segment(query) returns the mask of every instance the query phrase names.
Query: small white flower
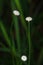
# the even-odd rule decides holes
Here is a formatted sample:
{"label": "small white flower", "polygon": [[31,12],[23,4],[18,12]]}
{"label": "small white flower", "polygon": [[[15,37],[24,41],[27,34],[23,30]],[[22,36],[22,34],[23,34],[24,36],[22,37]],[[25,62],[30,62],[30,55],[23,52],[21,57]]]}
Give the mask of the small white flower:
{"label": "small white flower", "polygon": [[16,10],[14,10],[13,13],[14,15],[19,16],[20,14],[20,12]]}
{"label": "small white flower", "polygon": [[27,56],[23,55],[22,57],[21,55],[21,60],[23,61],[27,61]]}
{"label": "small white flower", "polygon": [[30,17],[26,17],[26,21],[30,22],[31,20],[32,22],[32,18]]}

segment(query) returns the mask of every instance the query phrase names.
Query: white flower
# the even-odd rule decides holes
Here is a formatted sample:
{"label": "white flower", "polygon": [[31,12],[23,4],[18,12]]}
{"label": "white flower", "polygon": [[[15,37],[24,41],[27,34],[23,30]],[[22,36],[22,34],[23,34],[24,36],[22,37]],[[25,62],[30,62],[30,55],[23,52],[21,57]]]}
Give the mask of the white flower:
{"label": "white flower", "polygon": [[19,16],[20,14],[20,12],[16,10],[14,10],[13,13],[14,15]]}
{"label": "white flower", "polygon": [[23,55],[22,57],[21,55],[21,60],[23,61],[27,61],[27,56]]}
{"label": "white flower", "polygon": [[31,20],[32,22],[32,18],[30,17],[26,17],[26,21],[30,22]]}

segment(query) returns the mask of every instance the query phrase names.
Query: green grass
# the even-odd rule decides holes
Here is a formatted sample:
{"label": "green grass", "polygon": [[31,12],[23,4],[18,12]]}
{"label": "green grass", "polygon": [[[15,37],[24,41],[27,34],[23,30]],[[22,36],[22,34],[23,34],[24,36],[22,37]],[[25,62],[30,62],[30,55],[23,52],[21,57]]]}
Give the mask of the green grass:
{"label": "green grass", "polygon": [[[43,59],[43,47],[41,47],[42,45],[41,44],[43,43],[42,39],[43,40],[43,36],[41,35],[42,33],[41,33],[43,31],[39,32],[39,30],[38,30],[38,25],[39,27],[42,28],[40,27],[40,23],[43,24],[41,21],[43,21],[43,13],[41,13],[39,14],[39,13],[35,17],[33,17],[33,20],[31,22],[28,22],[25,20],[25,17],[30,16],[31,14],[29,15],[29,12],[28,11],[31,11],[29,9],[31,9],[32,7],[31,7],[32,5],[30,5],[32,1],[31,0],[27,0],[26,1],[25,0],[21,2],[21,0],[12,0],[10,1],[10,7],[11,7],[11,17],[12,17],[11,24],[9,25],[9,29],[7,29],[8,26],[7,25],[5,25],[6,22],[5,23],[3,18],[4,18],[4,16],[6,17],[6,21],[7,21],[7,16],[6,15],[2,16],[3,12],[2,10],[3,10],[3,5],[5,5],[3,4],[4,2],[3,1],[0,1],[1,2],[0,13],[1,14],[1,17],[0,17],[1,19],[0,19],[0,37],[2,36],[2,38],[4,38],[5,41],[5,43],[3,41],[0,41],[0,46],[2,46],[0,47],[0,52],[2,52],[6,54],[6,53],[10,53],[11,54],[12,60],[11,60],[12,61],[12,65],[41,65],[42,59]],[[21,57],[22,55],[27,55],[28,60],[26,62],[24,62],[21,60]],[[20,15],[19,16],[16,16],[13,13],[14,10],[18,10],[20,12]],[[24,4],[24,6],[22,6],[23,4],[22,2],[25,2],[26,3],[26,5]],[[37,50],[40,50],[38,51],[39,52],[39,54],[37,53]],[[24,44],[24,49],[20,48],[23,47]],[[32,10],[34,12],[34,7]],[[10,61],[9,59],[7,62]],[[9,21],[8,21],[8,24],[9,24]],[[16,48],[16,45],[17,45],[17,48]],[[4,64],[4,65],[7,65],[7,64]],[[32,13],[33,15],[32,15],[33,16],[34,14]],[[25,10],[26,8],[27,10]],[[2,19],[1,17],[3,17]],[[40,39],[41,41],[39,41]],[[36,55],[38,55],[38,57]],[[26,7],[27,4],[27,7]],[[28,15],[27,12],[28,12]],[[9,30],[9,33],[8,33]],[[23,52],[20,52],[23,51]],[[36,54],[35,54],[36,51]],[[30,8],[29,7],[30,6]],[[26,12],[24,13],[24,12]],[[24,15],[24,14],[26,14]],[[20,25],[20,24],[22,24]],[[23,34],[21,35],[21,34]],[[24,35],[22,36],[22,35]],[[23,36],[25,36],[23,37]],[[37,40],[37,39],[39,39]],[[15,41],[15,40],[17,40]],[[6,46],[6,45],[8,45]],[[36,49],[38,49],[36,50]],[[26,50],[24,51],[24,50]],[[0,59],[1,60],[1,58]],[[2,59],[4,59],[2,58]],[[25,7],[24,6],[25,6]],[[24,9],[24,10],[23,9]],[[27,10],[28,10],[28,11]],[[36,13],[35,13],[36,14]],[[10,18],[10,17],[9,17]],[[25,39],[24,38],[25,38]],[[42,41],[42,42],[41,41]],[[40,51],[40,52],[39,51]],[[3,55],[4,56],[4,55]],[[6,58],[7,59],[7,58]],[[11,62],[10,62],[11,63]],[[0,64],[1,65],[1,64]],[[11,64],[10,65],[11,65]]]}

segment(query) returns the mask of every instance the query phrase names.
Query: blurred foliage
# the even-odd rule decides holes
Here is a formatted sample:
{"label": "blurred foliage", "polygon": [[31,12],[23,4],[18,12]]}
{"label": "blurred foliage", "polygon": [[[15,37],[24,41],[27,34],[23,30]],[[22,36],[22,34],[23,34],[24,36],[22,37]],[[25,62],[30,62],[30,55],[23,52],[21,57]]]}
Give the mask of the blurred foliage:
{"label": "blurred foliage", "polygon": [[[0,0],[0,65],[43,65],[43,0]],[[20,12],[20,16],[18,16],[18,17],[13,14],[13,10],[18,10]],[[28,61],[24,62],[21,60],[21,56],[23,55],[26,55],[28,59],[26,60]],[[28,23],[29,22],[25,21],[25,18],[29,16],[33,18],[33,20],[32,21]]]}

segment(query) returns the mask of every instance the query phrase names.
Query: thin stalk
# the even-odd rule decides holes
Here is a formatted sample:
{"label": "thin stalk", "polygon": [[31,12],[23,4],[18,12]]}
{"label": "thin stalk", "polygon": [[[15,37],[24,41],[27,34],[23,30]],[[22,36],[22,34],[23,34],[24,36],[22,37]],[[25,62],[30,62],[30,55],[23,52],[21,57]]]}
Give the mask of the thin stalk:
{"label": "thin stalk", "polygon": [[12,45],[11,52],[12,50],[12,55],[15,56],[19,57],[19,55],[16,50],[15,45],[14,39],[12,37]]}
{"label": "thin stalk", "polygon": [[[16,54],[15,44],[14,39],[12,33],[12,27],[14,23],[13,24],[13,19],[12,21],[10,31],[12,42],[12,47],[13,51],[15,51]],[[13,11],[15,7],[14,5],[14,2],[11,0],[11,5]]]}
{"label": "thin stalk", "polygon": [[31,45],[31,41],[30,30],[30,21],[28,24],[28,38],[29,50],[29,60],[28,65],[30,65],[31,53],[32,50],[30,49],[32,48]]}
{"label": "thin stalk", "polygon": [[[11,49],[15,52],[16,55],[16,53],[15,42],[12,34],[10,32],[11,35],[11,37],[12,41],[11,39],[12,45],[11,43],[12,47]],[[9,31],[11,32],[13,31]]]}
{"label": "thin stalk", "polygon": [[[17,37],[19,37],[18,33],[19,35],[19,31],[17,31],[18,29],[17,30],[18,25],[18,20],[17,22],[16,19],[12,14],[13,21],[12,19],[12,23],[13,23],[15,28],[16,28],[16,32],[17,36],[16,34],[17,39],[17,43],[19,44],[17,44],[20,51],[19,45],[20,41],[19,43],[20,38]],[[15,9],[17,8],[13,6],[15,6],[13,1],[11,0],[11,3],[12,11]],[[16,58],[16,63],[19,63],[18,62],[17,57],[21,57],[20,56],[17,51],[16,54],[18,56],[14,57]],[[14,48],[13,46],[13,51],[12,55],[14,55]],[[15,25],[16,23],[17,25]],[[12,31],[11,29],[10,31]],[[19,40],[18,41],[18,39],[19,39]],[[13,42],[14,44],[14,41]],[[18,65],[19,64],[17,64],[17,65]],[[21,65],[21,64],[20,63],[20,65]],[[16,26],[17,26],[17,27],[16,27]]]}
{"label": "thin stalk", "polygon": [[[13,56],[14,55],[16,54],[19,58],[19,55],[16,50],[15,45],[14,37],[13,36],[11,32],[12,32],[12,26],[10,30],[11,37],[12,41],[11,39],[12,44],[12,48],[11,48],[13,52]],[[14,54],[14,52],[15,52],[15,53]]]}
{"label": "thin stalk", "polygon": [[[12,20],[13,18],[12,23],[12,25],[13,23],[16,31],[16,34],[17,40],[19,51],[20,49],[20,47],[19,44],[20,46],[19,42],[20,44],[19,37],[19,32],[18,25],[18,21],[16,20],[16,16],[15,18],[13,14],[12,16]],[[12,10],[13,11],[15,7],[14,6],[14,2],[11,0],[11,4]],[[12,42],[14,43],[13,40]],[[11,29],[10,30],[11,32]]]}
{"label": "thin stalk", "polygon": [[21,53],[20,46],[21,42],[20,39],[20,35],[19,26],[17,17],[13,17],[13,20],[16,33],[16,37],[18,49],[19,53]]}
{"label": "thin stalk", "polygon": [[14,0],[14,2],[15,2],[17,7],[21,14],[20,13],[21,22],[25,29],[26,31],[27,29],[27,28],[24,17],[22,10],[22,8],[20,4],[20,1],[18,0]]}

